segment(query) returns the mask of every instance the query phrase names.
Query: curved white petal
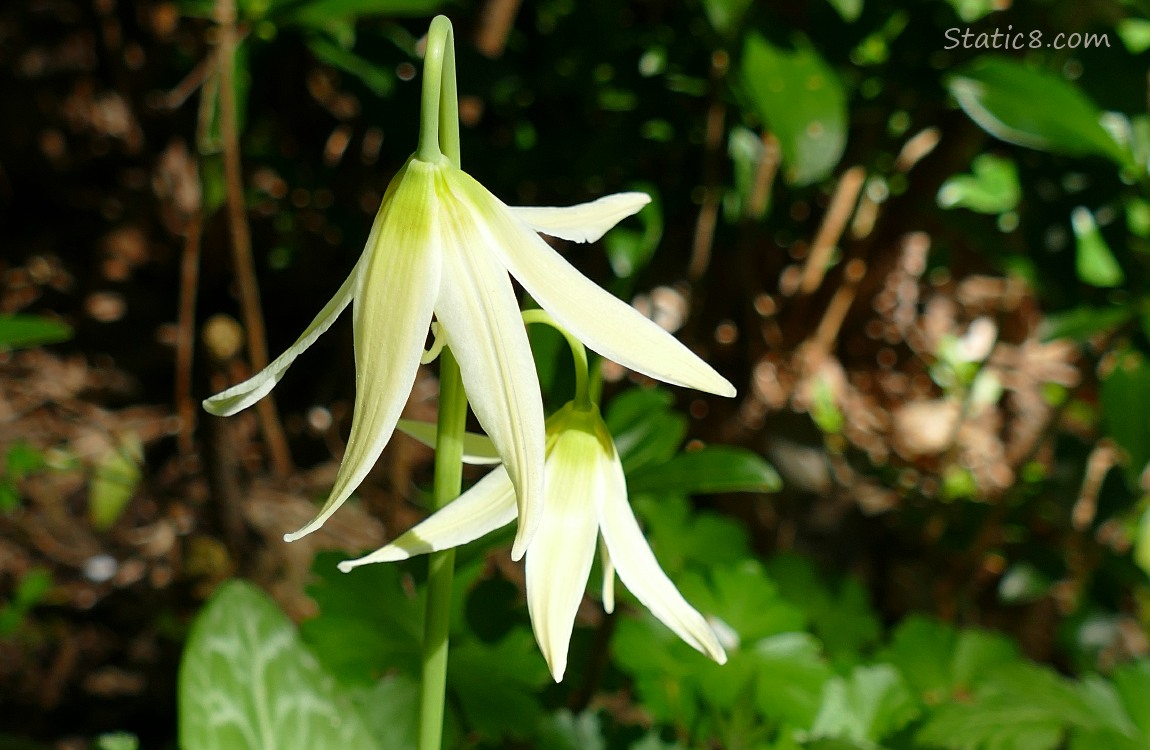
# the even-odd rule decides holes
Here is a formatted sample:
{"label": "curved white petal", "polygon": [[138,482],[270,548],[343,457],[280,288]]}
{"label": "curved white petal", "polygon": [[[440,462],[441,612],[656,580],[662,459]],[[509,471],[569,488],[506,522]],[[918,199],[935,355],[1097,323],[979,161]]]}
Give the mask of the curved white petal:
{"label": "curved white petal", "polygon": [[202,405],[208,412],[220,416],[230,416],[250,406],[270,392],[283,376],[290,365],[328,329],[352,300],[363,261],[361,258],[336,293],[322,309],[296,341],[283,353],[254,376],[203,401]]}
{"label": "curved white petal", "polygon": [[621,465],[616,458],[608,475],[601,505],[601,531],[620,579],[642,604],[688,644],[721,664],[726,662],[726,654],[715,634],[700,613],[688,604],[659,565],[643,535],[627,500],[625,479]]}
{"label": "curved white petal", "polygon": [[[491,465],[500,463],[501,459],[492,441],[485,435],[465,432],[463,436],[463,462],[472,465]],[[397,429],[433,450],[436,446],[437,424],[407,419],[400,419],[397,423]]]}
{"label": "curved white petal", "polygon": [[[443,238],[443,280],[435,310],[442,332],[460,365],[463,382],[474,413],[499,452],[516,492],[519,509],[519,524],[512,552],[513,559],[519,560],[538,526],[543,501],[544,433],[544,414],[534,361],[516,297],[509,275],[483,241],[482,218],[474,215],[455,196],[456,179],[440,181]],[[455,169],[448,176],[463,174]]]}
{"label": "curved white petal", "polygon": [[358,559],[341,562],[338,567],[343,572],[371,563],[397,561],[466,544],[513,521],[517,512],[514,497],[514,488],[502,467],[497,467],[466,492],[387,545],[372,553]]}
{"label": "curved white petal", "polygon": [[506,207],[477,182],[463,173],[467,198],[488,221],[479,225],[485,232],[484,241],[493,247],[510,272],[558,322],[593,350],[627,367],[662,381],[724,396],[734,396],[736,391],[729,382],[665,330],[581,274],[535,233],[513,217]]}
{"label": "curved white petal", "polygon": [[547,460],[548,497],[546,511],[526,555],[526,583],[529,612],[536,639],[556,682],[561,681],[566,668],[569,643],[577,611],[584,594],[594,557],[598,535],[597,499],[605,488],[599,464],[603,454],[594,436],[580,431],[567,431],[560,435]]}
{"label": "curved white petal", "polygon": [[510,207],[511,214],[536,232],[579,243],[595,242],[620,221],[636,213],[652,200],[647,194],[639,192],[625,192],[602,197],[591,202],[568,207]]}
{"label": "curved white petal", "polygon": [[369,260],[362,273],[355,298],[353,326],[356,362],[356,397],[347,448],[329,497],[317,517],[295,533],[285,534],[285,541],[293,541],[317,529],[356,489],[373,466],[393,432],[415,378],[440,282],[441,252],[437,233],[432,231],[437,217],[434,196],[435,166],[413,161],[407,168],[387,210],[381,210],[382,223],[374,247],[368,250]]}
{"label": "curved white petal", "polygon": [[605,541],[601,540],[599,546],[601,564],[603,575],[601,598],[605,613],[611,614],[615,609],[615,568]]}

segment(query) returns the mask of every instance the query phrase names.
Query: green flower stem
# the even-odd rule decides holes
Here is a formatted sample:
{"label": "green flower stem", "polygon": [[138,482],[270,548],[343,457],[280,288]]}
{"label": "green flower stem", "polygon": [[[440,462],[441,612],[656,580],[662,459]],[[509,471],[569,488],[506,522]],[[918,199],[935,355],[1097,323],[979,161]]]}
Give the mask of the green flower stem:
{"label": "green flower stem", "polygon": [[[442,741],[455,551],[450,549],[429,555],[422,667],[418,750],[440,750]],[[425,55],[420,137],[416,157],[424,161],[436,161],[445,155],[459,168],[460,154],[456,74],[452,25],[445,16],[436,16],[429,28]],[[459,496],[461,489],[463,441],[467,410],[467,400],[458,364],[449,348],[445,347],[440,356],[440,393],[432,510],[438,510]]]}
{"label": "green flower stem", "polygon": [[593,403],[589,383],[589,370],[588,357],[584,345],[546,312],[540,309],[522,311],[522,318],[526,324],[541,323],[551,326],[565,338],[571,351],[574,362],[575,378],[575,396],[574,401],[580,409],[589,409]]}
{"label": "green flower stem", "polygon": [[424,61],[424,73],[421,110],[421,128],[416,157],[422,161],[435,162],[442,155],[446,155],[456,167],[460,166],[458,99],[452,25],[445,16],[438,16],[433,19],[428,32]]}
{"label": "green flower stem", "polygon": [[[419,750],[440,750],[442,738],[455,552],[453,548],[431,554],[429,561],[422,666],[420,726]],[[438,510],[459,496],[461,487],[463,440],[467,409],[467,402],[458,364],[449,348],[444,348],[440,357],[440,392],[433,498],[433,510]]]}

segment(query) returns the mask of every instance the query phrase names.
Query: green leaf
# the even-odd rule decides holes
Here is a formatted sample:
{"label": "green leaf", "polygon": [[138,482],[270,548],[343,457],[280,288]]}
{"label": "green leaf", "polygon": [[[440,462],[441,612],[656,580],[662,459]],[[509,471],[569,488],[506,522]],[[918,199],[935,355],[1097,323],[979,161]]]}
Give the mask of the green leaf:
{"label": "green leaf", "polygon": [[1138,525],[1133,545],[1132,560],[1150,577],[1150,507],[1143,512]]}
{"label": "green leaf", "polygon": [[808,633],[785,633],[766,638],[754,644],[752,654],[758,666],[755,695],[759,711],[765,716],[793,727],[805,729],[811,728],[818,713],[823,689],[833,673],[821,655],[820,643]]}
{"label": "green leaf", "polygon": [[449,662],[449,683],[470,729],[489,739],[522,738],[529,735],[541,715],[541,706],[537,695],[549,680],[548,670],[531,634],[526,629],[520,628],[512,631],[494,646],[475,640],[465,640],[453,646]]}
{"label": "green leaf", "polygon": [[1018,662],[1001,668],[977,690],[972,700],[965,702],[954,701],[939,706],[917,734],[917,740],[924,745],[952,750],[999,750],[1005,748],[1033,750],[1053,750],[1061,745],[1064,736],[1070,727],[1097,728],[1097,721],[1093,710],[1074,684],[1060,677],[1048,668]]}
{"label": "green leaf", "polygon": [[942,208],[964,207],[979,213],[998,214],[1014,210],[1017,206],[1021,193],[1016,167],[1011,160],[983,153],[972,161],[972,174],[952,176],[945,181],[937,194],[937,203]]}
{"label": "green leaf", "polygon": [[843,20],[851,24],[858,19],[861,14],[863,7],[863,0],[828,0],[829,4],[835,9]]}
{"label": "green leaf", "polygon": [[761,565],[752,558],[735,565],[715,568],[710,571],[709,580],[693,574],[685,576],[681,588],[683,594],[701,613],[717,617],[737,633],[743,643],[749,644],[769,636],[803,630],[807,620],[801,611],[783,599],[774,583],[769,579]]}
{"label": "green leaf", "polygon": [[757,454],[746,449],[726,446],[709,446],[697,451],[680,453],[665,463],[636,470],[628,477],[628,488],[635,493],[664,493],[709,494],[729,492],[775,492],[781,488],[781,480],[773,467]]}
{"label": "green leaf", "polygon": [[[418,741],[420,697],[419,682],[417,678],[401,673],[394,673],[386,676],[370,687],[352,688],[349,692],[363,719],[364,726],[375,740],[380,750],[416,750]],[[449,734],[452,726],[449,721],[444,734]]]}
{"label": "green leaf", "polygon": [[613,398],[604,416],[605,422],[613,436],[625,473],[629,474],[646,465],[658,465],[664,463],[674,456],[687,431],[687,418],[671,410],[674,397],[667,391],[657,388],[633,388]]}
{"label": "green leaf", "polygon": [[949,4],[953,7],[955,12],[961,20],[967,23],[971,23],[976,21],[996,10],[1000,7],[995,0],[948,0]]}
{"label": "green leaf", "polygon": [[300,624],[301,636],[317,656],[328,672],[347,685],[371,685],[391,669],[398,668],[408,674],[418,674],[422,647],[423,611],[420,597],[408,593],[411,587],[405,584],[403,567],[396,564],[364,566],[346,574],[338,572],[335,564],[347,556],[341,553],[325,553],[317,556],[312,568],[312,583],[306,591],[318,604],[319,616]]}
{"label": "green leaf", "polygon": [[769,201],[769,194],[764,196],[760,207],[752,204],[752,196],[758,188],[757,177],[765,149],[760,136],[746,127],[736,126],[731,129],[728,139],[728,155],[732,163],[733,181],[733,188],[726,193],[723,204],[725,217],[728,222],[735,223],[744,218],[756,220],[760,220],[765,216]]}
{"label": "green leaf", "polygon": [[21,577],[9,601],[0,605],[0,637],[10,636],[18,630],[30,610],[38,604],[50,590],[53,584],[52,572],[44,568],[33,568]]}
{"label": "green leaf", "polygon": [[346,21],[353,21],[360,18],[377,17],[418,17],[431,15],[444,4],[444,0],[308,0],[304,2],[273,2],[273,6],[281,6],[283,10],[273,7],[271,15],[279,21],[319,28],[324,28],[333,22]]}
{"label": "green leaf", "polygon": [[986,131],[1005,141],[1035,149],[1060,152],[1072,155],[1098,155],[1112,159],[1121,165],[1125,163],[1124,152],[1100,123],[1101,114],[1096,105],[1076,87],[1057,75],[1001,57],[984,56],[965,66],[947,80],[948,89],[966,113]]}
{"label": "green leaf", "polygon": [[787,181],[795,185],[806,185],[827,177],[838,163],[845,149],[848,125],[846,92],[836,74],[805,39],[800,38],[791,50],[774,46],[757,32],[746,35],[740,70],[741,84],[749,98],[752,108],[779,140]]}
{"label": "green leaf", "polygon": [[1012,565],[1003,575],[999,582],[998,593],[1000,601],[1010,604],[1019,604],[1035,602],[1044,597],[1050,590],[1053,584],[1051,579],[1033,564],[1026,562],[1020,562]]}
{"label": "green leaf", "polygon": [[1096,287],[1109,288],[1121,285],[1125,279],[1125,275],[1098,228],[1090,211],[1083,207],[1077,207],[1072,211],[1071,222],[1077,241],[1076,269],[1079,280]]}
{"label": "green leaf", "polygon": [[615,275],[620,278],[628,278],[645,268],[652,258],[663,236],[664,224],[662,207],[657,188],[652,184],[645,183],[629,186],[629,189],[646,193],[652,198],[651,202],[642,208],[635,218],[642,228],[638,230],[624,226],[617,226],[607,233],[603,239],[606,253]]}
{"label": "green leaf", "polygon": [[33,315],[17,314],[19,315],[0,315],[0,351],[33,347],[65,341],[71,338],[73,334],[72,328],[66,324],[52,319]]}
{"label": "green leaf", "polygon": [[644,522],[650,543],[665,571],[673,575],[683,570],[689,562],[708,566],[734,564],[751,555],[747,531],[740,523],[729,517],[710,512],[692,513],[688,502],[682,495],[655,496],[642,494],[631,499],[634,509]]}
{"label": "green leaf", "polygon": [[1128,18],[1118,21],[1116,28],[1118,35],[1130,53],[1135,55],[1140,54],[1150,48],[1150,20],[1138,18]]}
{"label": "green leaf", "polygon": [[1135,310],[1126,306],[1117,306],[1101,308],[1081,306],[1067,311],[1047,316],[1041,327],[1041,337],[1044,342],[1060,338],[1068,338],[1077,342],[1084,342],[1096,334],[1113,329],[1125,323],[1133,317]]}
{"label": "green leaf", "polygon": [[96,740],[96,750],[138,750],[139,746],[139,740],[135,735],[124,732],[117,732],[100,735]]}
{"label": "green leaf", "polygon": [[248,750],[252,748],[275,748],[279,750],[306,750],[329,747],[344,750],[378,750],[378,746],[363,725],[360,715],[299,639],[293,625],[268,596],[248,582],[233,580],[222,585],[194,621],[182,659],[179,675],[179,744],[182,750]]}
{"label": "green leaf", "polygon": [[589,710],[577,715],[566,709],[561,709],[543,719],[540,724],[536,746],[550,750],[607,750],[607,745],[603,735],[600,718],[597,713]]}
{"label": "green leaf", "polygon": [[377,96],[386,97],[395,89],[395,75],[393,71],[386,69],[359,55],[349,48],[342,46],[326,36],[318,35],[307,38],[307,43],[310,50],[322,61],[357,78]]}
{"label": "green leaf", "polygon": [[752,4],[752,0],[704,0],[703,5],[706,16],[717,32],[723,35],[729,35],[738,31],[743,17]]}
{"label": "green leaf", "polygon": [[1132,350],[1114,352],[1114,367],[1104,377],[1101,389],[1102,421],[1108,433],[1126,453],[1127,459],[1124,466],[1129,487],[1138,487],[1143,469],[1150,460],[1150,366],[1141,354]]}
{"label": "green leaf", "polygon": [[904,726],[917,716],[918,709],[899,672],[892,665],[877,664],[855,667],[848,677],[835,677],[826,683],[820,707],[811,732],[815,737],[834,737],[863,742],[875,742]]}
{"label": "green leaf", "polygon": [[115,524],[133,497],[142,476],[143,446],[138,435],[129,432],[121,438],[118,446],[108,452],[98,461],[89,487],[88,504],[89,517],[93,526],[99,530],[106,530]]}

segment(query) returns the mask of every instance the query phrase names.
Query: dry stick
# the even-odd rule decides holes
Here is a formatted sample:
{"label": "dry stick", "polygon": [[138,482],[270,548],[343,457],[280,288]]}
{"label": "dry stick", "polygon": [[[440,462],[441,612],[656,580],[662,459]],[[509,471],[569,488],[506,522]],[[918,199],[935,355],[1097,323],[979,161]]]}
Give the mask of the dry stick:
{"label": "dry stick", "polygon": [[846,264],[843,283],[835,292],[812,338],[821,353],[829,353],[833,347],[848,312],[855,299],[859,285],[866,273],[866,262],[856,257]]}
{"label": "dry stick", "polygon": [[693,281],[701,278],[706,271],[710,262],[718,216],[720,192],[718,188],[722,140],[724,130],[726,107],[717,90],[719,84],[729,65],[729,57],[725,51],[718,50],[713,53],[711,69],[712,95],[706,118],[704,162],[703,172],[704,186],[701,206],[697,220],[692,252],[687,273],[688,279]]}
{"label": "dry stick", "polygon": [[[247,342],[253,373],[262,370],[268,363],[265,328],[262,316],[243,191],[234,83],[234,62],[236,46],[236,14],[234,0],[216,0],[220,93],[220,124],[223,150],[227,204],[235,269],[240,291],[241,310],[247,334]],[[288,476],[292,470],[290,451],[272,398],[269,394],[257,403],[257,411],[263,434],[267,444],[273,472],[279,476]]]}
{"label": "dry stick", "polygon": [[203,215],[201,206],[197,206],[188,220],[185,237],[181,267],[177,326],[175,400],[181,427],[177,438],[179,453],[185,457],[193,454],[197,408],[191,394],[195,328],[195,309],[200,261]]}
{"label": "dry stick", "polygon": [[839,181],[805,264],[798,291],[805,296],[813,293],[821,284],[827,270],[831,256],[841,237],[852,214],[865,178],[865,169],[858,165],[847,170]]}
{"label": "dry stick", "polygon": [[521,0],[488,0],[484,7],[481,18],[481,22],[475,36],[475,45],[479,52],[489,59],[495,59],[502,56],[510,32],[521,4]]}

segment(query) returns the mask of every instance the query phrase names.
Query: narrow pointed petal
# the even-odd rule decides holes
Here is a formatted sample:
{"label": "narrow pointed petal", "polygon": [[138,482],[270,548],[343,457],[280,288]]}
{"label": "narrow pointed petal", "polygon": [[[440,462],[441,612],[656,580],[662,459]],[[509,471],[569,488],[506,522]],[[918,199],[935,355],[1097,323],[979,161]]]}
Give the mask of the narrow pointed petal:
{"label": "narrow pointed petal", "polygon": [[503,204],[470,177],[464,174],[467,198],[477,210],[491,219],[479,227],[485,232],[485,242],[493,247],[509,271],[559,323],[596,352],[627,367],[662,381],[724,396],[734,396],[736,391],[730,383],[674,337],[630,306],[599,287],[579,272],[536,234],[512,216]]}
{"label": "narrow pointed petal", "polygon": [[353,493],[373,466],[392,434],[413,385],[440,283],[442,254],[437,234],[432,231],[435,221],[434,166],[413,161],[408,167],[384,217],[355,296],[353,325],[356,359],[356,394],[352,423],[347,448],[330,495],[317,517],[299,530],[284,537],[289,543],[315,530]]}
{"label": "narrow pointed petal", "polygon": [[283,376],[290,365],[328,329],[352,300],[360,269],[363,264],[362,259],[352,271],[332,298],[321,310],[297,340],[283,353],[254,376],[203,401],[203,406],[208,412],[220,416],[230,416],[250,406],[270,392]]}
{"label": "narrow pointed petal", "polygon": [[636,213],[652,200],[647,194],[639,192],[627,192],[605,196],[591,202],[568,207],[509,207],[512,214],[533,230],[554,237],[580,243],[595,242],[620,221]]}
{"label": "narrow pointed petal", "polygon": [[502,467],[497,467],[465,493],[387,545],[372,553],[358,559],[341,562],[338,567],[344,572],[371,563],[399,561],[415,556],[457,547],[475,540],[513,521],[517,513],[513,486]]}
{"label": "narrow pointed petal", "polygon": [[571,432],[562,435],[547,460],[547,481],[550,488],[547,508],[526,557],[526,583],[529,612],[537,642],[556,682],[561,682],[566,666],[570,639],[576,614],[588,581],[598,539],[598,522],[595,501],[604,489],[596,454],[600,452],[594,437],[582,432]]}
{"label": "narrow pointed petal", "polygon": [[603,575],[601,598],[604,611],[610,615],[615,609],[615,568],[605,541],[601,537],[599,547],[601,564]]}
{"label": "narrow pointed petal", "polygon": [[612,462],[613,469],[609,472],[601,508],[601,530],[620,579],[638,600],[685,642],[721,664],[726,662],[726,654],[713,631],[699,612],[689,605],[659,565],[642,533],[627,499],[625,479],[621,466],[617,460]]}
{"label": "narrow pointed petal", "polygon": [[[500,463],[501,459],[492,441],[485,435],[465,432],[463,436],[463,462],[472,465],[491,465]],[[426,446],[435,449],[438,424],[406,419],[400,419],[397,423],[397,429]]]}
{"label": "narrow pointed petal", "polygon": [[483,244],[483,234],[476,228],[481,224],[456,199],[449,184],[439,183],[443,192],[441,223],[444,228],[443,281],[435,311],[448,345],[459,362],[463,382],[475,415],[497,448],[516,491],[520,520],[512,552],[513,560],[521,558],[539,523],[543,501],[544,419],[541,396],[530,346],[510,277],[493,254]]}

